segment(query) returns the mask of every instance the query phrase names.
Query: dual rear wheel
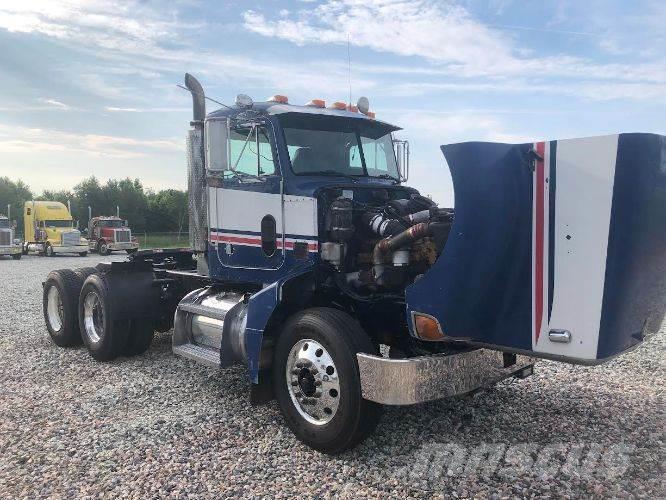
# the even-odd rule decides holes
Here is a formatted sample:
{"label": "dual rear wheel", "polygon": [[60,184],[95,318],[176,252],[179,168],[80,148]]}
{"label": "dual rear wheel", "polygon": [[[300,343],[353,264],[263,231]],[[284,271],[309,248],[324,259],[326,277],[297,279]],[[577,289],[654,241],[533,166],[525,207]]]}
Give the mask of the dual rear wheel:
{"label": "dual rear wheel", "polygon": [[111,308],[108,286],[104,277],[96,272],[96,268],[81,268],[76,270],[63,269],[51,272],[44,283],[43,296],[43,310],[48,332],[56,345],[63,347],[85,344],[92,357],[100,361],[108,361],[120,356],[130,356],[142,354],[148,349],[152,341],[154,329],[152,320],[140,319],[115,319]]}

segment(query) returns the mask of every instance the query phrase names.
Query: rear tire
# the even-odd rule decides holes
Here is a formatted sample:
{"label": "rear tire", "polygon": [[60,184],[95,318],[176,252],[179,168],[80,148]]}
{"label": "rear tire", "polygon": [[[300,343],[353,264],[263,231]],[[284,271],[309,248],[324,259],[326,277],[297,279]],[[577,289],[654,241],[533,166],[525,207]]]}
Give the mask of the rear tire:
{"label": "rear tire", "polygon": [[127,341],[130,328],[130,320],[118,320],[114,318],[110,306],[110,296],[112,292],[103,276],[93,274],[87,278],[83,285],[79,299],[78,315],[81,334],[82,339],[92,357],[99,361],[110,361],[122,354]]}
{"label": "rear tire", "polygon": [[74,271],[81,279],[81,283],[85,282],[85,281],[89,276],[97,273],[97,269],[93,267],[82,267],[80,268],[74,269]]}
{"label": "rear tire", "polygon": [[61,347],[80,345],[82,341],[79,328],[78,315],[78,300],[83,280],[72,270],[64,269],[50,272],[43,286],[43,312],[48,332],[54,343]]}
{"label": "rear tire", "polygon": [[131,321],[130,331],[125,346],[123,354],[127,356],[134,356],[142,354],[148,350],[152,342],[155,329],[153,319],[136,319]]}
{"label": "rear tire", "polygon": [[86,252],[80,252],[78,255],[81,257],[86,257],[88,254],[87,250]]}
{"label": "rear tire", "polygon": [[372,353],[376,351],[368,336],[354,319],[344,312],[328,308],[314,308],[297,313],[286,324],[277,340],[275,351],[272,376],[276,398],[287,424],[299,440],[318,451],[329,454],[336,454],[356,446],[375,429],[381,414],[381,405],[362,399],[359,372],[356,356],[359,352]]}

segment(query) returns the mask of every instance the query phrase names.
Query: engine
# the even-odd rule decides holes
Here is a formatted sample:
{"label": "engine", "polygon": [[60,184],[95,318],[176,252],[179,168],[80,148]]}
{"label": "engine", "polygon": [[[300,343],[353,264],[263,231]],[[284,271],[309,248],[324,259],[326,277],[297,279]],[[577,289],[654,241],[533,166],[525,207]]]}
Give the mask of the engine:
{"label": "engine", "polygon": [[412,191],[381,189],[364,190],[335,190],[328,193],[324,201],[325,210],[324,221],[326,239],[321,246],[321,259],[332,267],[337,284],[343,291],[364,296],[399,292],[419,278],[435,261],[444,248],[454,217],[454,209],[440,208],[431,200]]}

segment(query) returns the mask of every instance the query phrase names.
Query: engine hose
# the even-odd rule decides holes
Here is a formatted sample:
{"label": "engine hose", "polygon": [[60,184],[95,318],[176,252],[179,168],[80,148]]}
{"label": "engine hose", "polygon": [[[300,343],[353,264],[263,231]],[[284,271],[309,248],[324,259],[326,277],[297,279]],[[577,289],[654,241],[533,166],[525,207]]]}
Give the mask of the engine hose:
{"label": "engine hose", "polygon": [[431,217],[431,211],[430,209],[424,210],[411,214],[405,216],[401,219],[408,225],[411,226],[418,223],[423,222],[428,222]]}
{"label": "engine hose", "polygon": [[429,223],[421,222],[394,236],[382,239],[375,246],[373,252],[373,273],[376,281],[380,283],[384,268],[384,256],[410,244],[429,235],[431,231]]}
{"label": "engine hose", "polygon": [[405,228],[409,225],[399,219],[390,218],[380,213],[369,212],[363,215],[362,218],[363,223],[374,233],[382,237],[393,236],[405,230]]}

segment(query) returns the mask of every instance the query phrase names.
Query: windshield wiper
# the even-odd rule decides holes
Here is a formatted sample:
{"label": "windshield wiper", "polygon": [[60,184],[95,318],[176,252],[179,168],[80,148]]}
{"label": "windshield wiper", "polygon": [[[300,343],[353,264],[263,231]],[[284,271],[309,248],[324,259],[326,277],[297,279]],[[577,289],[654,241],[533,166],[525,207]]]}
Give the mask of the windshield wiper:
{"label": "windshield wiper", "polygon": [[399,180],[396,178],[388,174],[382,174],[378,175],[373,175],[369,177],[388,179],[392,180],[396,183],[399,183]]}
{"label": "windshield wiper", "polygon": [[318,175],[320,175],[318,174],[329,176],[338,176],[346,178],[351,180],[354,182],[358,182],[358,178],[350,174],[346,174],[333,170],[324,170],[322,171],[318,171],[313,174]]}

